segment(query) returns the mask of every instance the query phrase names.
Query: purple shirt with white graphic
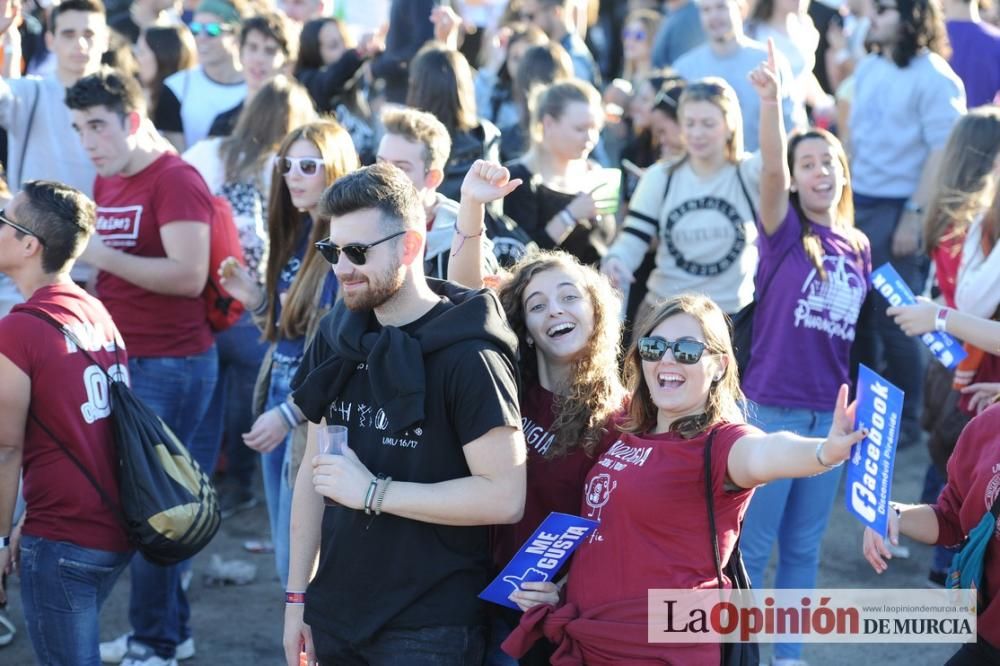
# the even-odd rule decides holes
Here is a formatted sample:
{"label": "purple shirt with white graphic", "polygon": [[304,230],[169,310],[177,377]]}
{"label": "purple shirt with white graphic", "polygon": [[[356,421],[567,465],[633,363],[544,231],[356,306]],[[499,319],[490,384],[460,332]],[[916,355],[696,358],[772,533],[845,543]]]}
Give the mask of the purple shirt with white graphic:
{"label": "purple shirt with white graphic", "polygon": [[[766,292],[760,293],[754,319],[754,333],[749,364],[743,382],[744,392],[750,400],[763,405],[833,412],[839,386],[849,379],[849,357],[857,320],[870,284],[871,257],[868,239],[858,231],[846,233],[809,222],[811,229],[821,238],[827,279],[823,281],[802,245],[800,219],[793,206],[789,205],[788,213],[776,232],[769,237],[761,231],[758,242],[760,260],[756,280],[756,288],[766,287]],[[855,233],[860,254],[850,242]]]}

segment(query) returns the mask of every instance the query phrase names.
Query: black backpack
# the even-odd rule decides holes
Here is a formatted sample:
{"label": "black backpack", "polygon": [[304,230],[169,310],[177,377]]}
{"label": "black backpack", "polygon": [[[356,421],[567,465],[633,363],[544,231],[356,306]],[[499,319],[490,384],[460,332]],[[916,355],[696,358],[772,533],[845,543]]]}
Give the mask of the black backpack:
{"label": "black backpack", "polygon": [[98,363],[72,332],[43,310],[21,309],[26,313],[46,321],[69,339],[88,360],[104,372],[108,380],[112,425],[119,463],[119,488],[120,506],[115,504],[77,457],[32,412],[32,417],[80,470],[120,521],[130,541],[151,563],[167,566],[191,558],[208,544],[220,527],[221,517],[217,495],[209,478],[169,428],[150,408],[134,395],[126,383]]}

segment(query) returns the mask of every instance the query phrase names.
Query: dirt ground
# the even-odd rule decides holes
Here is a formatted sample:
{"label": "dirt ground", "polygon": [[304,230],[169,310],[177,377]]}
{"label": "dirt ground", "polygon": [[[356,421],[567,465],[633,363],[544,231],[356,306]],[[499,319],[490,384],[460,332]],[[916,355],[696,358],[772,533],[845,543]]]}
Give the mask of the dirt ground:
{"label": "dirt ground", "polygon": [[[281,638],[283,615],[283,598],[270,555],[246,553],[242,547],[244,540],[264,537],[267,530],[266,511],[262,505],[224,521],[218,537],[194,563],[194,577],[189,594],[192,604],[192,621],[197,651],[195,658],[184,663],[192,666],[273,665],[282,664]],[[931,549],[909,541],[911,556],[908,560],[895,560],[882,578],[875,574],[860,554],[861,526],[847,511],[839,497],[824,540],[823,563],[819,577],[819,586],[834,588],[903,588],[924,586]],[[854,663],[918,666],[941,664],[958,648],[954,645],[832,645],[807,645],[803,657],[815,666]],[[909,448],[898,453],[893,498],[906,502],[918,501],[928,457],[923,448]],[[257,565],[257,578],[252,584],[239,587],[207,587],[202,579],[212,554],[251,561]],[[10,611],[20,631],[12,645],[0,649],[0,664],[7,666],[25,666],[35,663],[20,613],[17,578],[12,579]],[[128,572],[120,579],[102,614],[101,636],[105,641],[127,631]],[[771,648],[764,646],[762,656],[767,660]]]}

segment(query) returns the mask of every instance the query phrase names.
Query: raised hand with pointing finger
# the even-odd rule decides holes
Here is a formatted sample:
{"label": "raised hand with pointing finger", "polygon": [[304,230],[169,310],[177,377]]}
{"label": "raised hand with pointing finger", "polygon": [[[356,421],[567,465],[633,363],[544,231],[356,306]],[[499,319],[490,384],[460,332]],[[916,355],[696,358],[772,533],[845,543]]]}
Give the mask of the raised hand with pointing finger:
{"label": "raised hand with pointing finger", "polygon": [[749,73],[749,80],[762,101],[777,103],[781,98],[780,83],[780,77],[778,72],[774,41],[769,38],[767,43],[768,49],[768,59]]}

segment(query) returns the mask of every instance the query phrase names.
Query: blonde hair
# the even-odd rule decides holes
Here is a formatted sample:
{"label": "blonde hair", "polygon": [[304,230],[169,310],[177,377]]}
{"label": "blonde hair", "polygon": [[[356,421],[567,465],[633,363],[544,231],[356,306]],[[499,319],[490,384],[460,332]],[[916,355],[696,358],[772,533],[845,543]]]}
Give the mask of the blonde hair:
{"label": "blonde hair", "polygon": [[[562,251],[546,251],[531,254],[513,267],[511,278],[500,288],[499,297],[511,326],[523,347],[527,334],[524,307],[525,292],[532,279],[539,274],[551,270],[562,270],[574,277],[574,283],[590,299],[594,314],[594,326],[587,344],[574,362],[566,394],[557,398],[555,420],[552,427],[554,442],[545,454],[546,458],[559,457],[579,447],[592,456],[604,435],[609,418],[621,408],[625,395],[618,373],[621,345],[620,298],[605,277],[593,268],[581,264],[574,256]],[[530,352],[521,354],[520,366],[524,384],[536,383],[538,379],[537,355]]]}
{"label": "blonde hair", "polygon": [[400,136],[410,142],[422,144],[424,164],[426,169],[443,169],[449,159],[452,143],[448,130],[435,116],[427,112],[411,108],[403,108],[391,107],[382,112],[381,121],[386,133]]}
{"label": "blonde hair", "polygon": [[1000,110],[995,106],[984,106],[971,110],[956,123],[951,133],[943,154],[937,185],[927,212],[925,231],[927,250],[933,250],[942,242],[952,237],[963,237],[974,218],[989,207],[997,190],[997,179],[994,173],[994,167],[1000,148]]}
{"label": "blonde hair", "polygon": [[639,338],[646,336],[663,321],[676,315],[686,314],[698,321],[704,336],[706,345],[705,353],[715,354],[728,358],[720,380],[711,384],[706,398],[705,411],[698,415],[683,417],[673,422],[670,429],[686,438],[692,438],[714,425],[722,422],[745,423],[746,415],[741,405],[745,403],[745,397],[740,387],[737,367],[727,317],[715,302],[705,296],[696,294],[684,294],[662,302],[639,320],[634,328],[634,339],[625,358],[625,381],[631,395],[627,418],[620,428],[623,432],[641,434],[651,432],[657,424],[658,409],[652,401],[643,371],[637,345]]}
{"label": "blonde hair", "polygon": [[682,127],[685,105],[694,102],[707,102],[719,108],[723,115],[724,121],[730,134],[726,144],[725,158],[730,162],[736,164],[744,152],[742,113],[735,90],[724,80],[718,77],[708,77],[692,83],[688,84],[681,95],[678,106],[678,117],[681,121]]}
{"label": "blonde hair", "polygon": [[581,103],[586,104],[597,110],[599,118],[602,102],[600,94],[591,84],[572,79],[554,83],[536,93],[530,106],[532,110],[532,121],[531,133],[532,141],[535,145],[542,143],[542,124],[545,117],[550,117],[556,120],[560,119],[570,105],[574,103]]}

